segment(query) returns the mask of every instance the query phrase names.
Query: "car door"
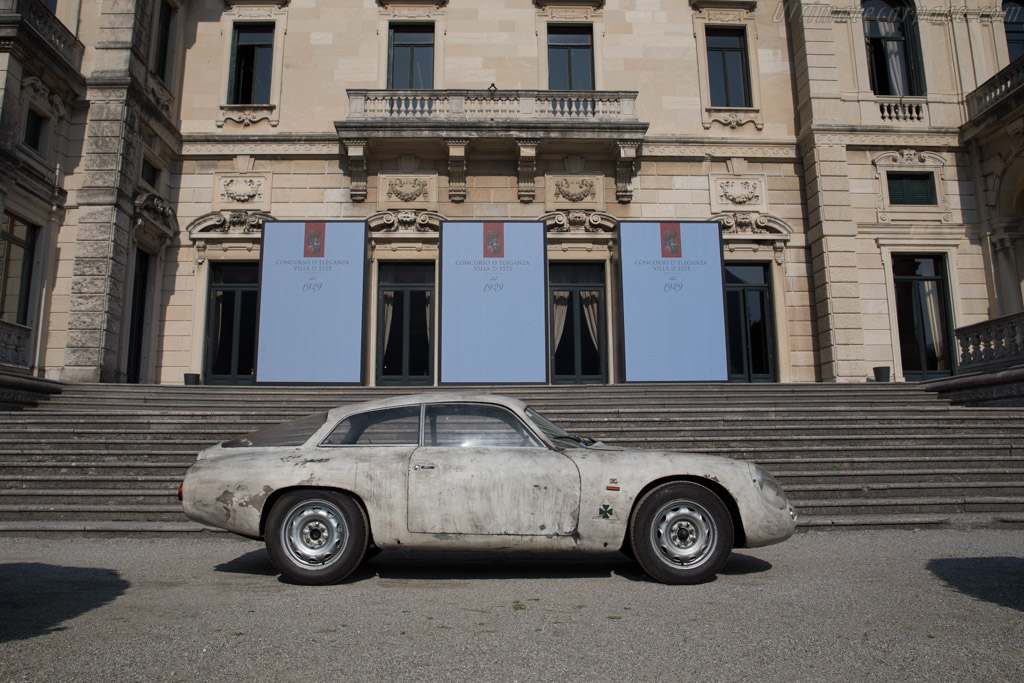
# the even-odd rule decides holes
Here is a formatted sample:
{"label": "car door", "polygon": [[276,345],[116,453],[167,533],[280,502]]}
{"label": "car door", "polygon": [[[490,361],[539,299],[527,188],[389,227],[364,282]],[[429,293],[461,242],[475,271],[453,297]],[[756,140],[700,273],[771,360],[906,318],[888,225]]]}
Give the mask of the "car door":
{"label": "car door", "polygon": [[550,449],[532,433],[514,413],[503,406],[472,403],[427,404],[424,415],[423,444],[412,455],[409,466],[408,524],[410,532],[440,534],[522,535],[570,535],[576,531],[580,505],[580,476],[576,465],[560,452]]}

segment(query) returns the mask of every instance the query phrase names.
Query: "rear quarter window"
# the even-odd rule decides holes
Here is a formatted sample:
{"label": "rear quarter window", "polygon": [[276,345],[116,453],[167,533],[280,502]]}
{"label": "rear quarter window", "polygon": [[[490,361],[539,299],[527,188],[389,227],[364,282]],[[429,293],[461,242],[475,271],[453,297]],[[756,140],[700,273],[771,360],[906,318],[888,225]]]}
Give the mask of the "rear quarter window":
{"label": "rear quarter window", "polygon": [[326,411],[307,416],[233,439],[222,444],[222,448],[271,447],[301,446],[323,425],[327,417]]}

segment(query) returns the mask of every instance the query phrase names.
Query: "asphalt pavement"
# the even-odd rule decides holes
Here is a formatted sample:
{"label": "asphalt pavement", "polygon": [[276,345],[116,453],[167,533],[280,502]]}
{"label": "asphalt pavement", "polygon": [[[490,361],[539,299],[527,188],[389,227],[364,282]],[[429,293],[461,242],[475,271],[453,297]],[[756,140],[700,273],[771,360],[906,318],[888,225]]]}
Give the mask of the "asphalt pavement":
{"label": "asphalt pavement", "polygon": [[804,532],[776,547],[736,551],[717,580],[698,586],[665,586],[651,581],[623,555],[579,556],[381,553],[340,586],[302,588],[277,577],[262,544],[223,534],[165,537],[0,536],[0,681],[174,681],[199,680],[364,681],[1024,681],[1024,532],[1017,530]]}

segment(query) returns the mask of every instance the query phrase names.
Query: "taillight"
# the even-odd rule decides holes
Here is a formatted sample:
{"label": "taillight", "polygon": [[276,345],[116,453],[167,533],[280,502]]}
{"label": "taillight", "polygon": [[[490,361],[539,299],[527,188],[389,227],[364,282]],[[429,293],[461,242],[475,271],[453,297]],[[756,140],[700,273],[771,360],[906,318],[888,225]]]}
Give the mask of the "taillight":
{"label": "taillight", "polygon": [[177,495],[180,502],[183,501],[183,481],[179,486]]}

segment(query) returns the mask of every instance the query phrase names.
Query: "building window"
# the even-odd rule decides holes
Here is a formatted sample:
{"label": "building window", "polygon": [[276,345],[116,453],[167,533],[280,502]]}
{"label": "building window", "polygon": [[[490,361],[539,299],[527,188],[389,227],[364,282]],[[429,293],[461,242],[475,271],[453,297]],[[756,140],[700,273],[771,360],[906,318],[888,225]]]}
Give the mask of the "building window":
{"label": "building window", "polygon": [[1019,0],[1006,0],[1002,6],[1004,14],[1004,25],[1010,63],[1024,55],[1024,3]]}
{"label": "building window", "polygon": [[46,0],[46,5],[50,12],[56,14],[57,4],[58,4],[57,0]]}
{"label": "building window", "polygon": [[944,260],[942,256],[892,254],[892,269],[900,358],[904,379],[918,381],[948,376],[952,373],[952,346],[951,321]]}
{"label": "building window", "polygon": [[934,174],[929,172],[922,173],[904,172],[888,172],[886,176],[890,205],[912,205],[935,206],[937,202]]}
{"label": "building window", "polygon": [[395,24],[389,28],[389,44],[388,89],[430,89],[434,87],[434,24]]}
{"label": "building window", "polygon": [[0,226],[0,320],[27,326],[29,319],[29,303],[37,228],[5,213]]}
{"label": "building window", "polygon": [[152,72],[165,84],[169,84],[173,74],[174,44],[175,23],[176,17],[175,8],[166,0],[158,0],[156,10],[156,20],[154,32],[154,50],[152,62]]}
{"label": "building window", "polygon": [[141,179],[153,189],[157,189],[161,173],[160,169],[150,163],[147,159],[143,159],[141,173]]}
{"label": "building window", "polygon": [[49,118],[40,113],[30,106],[27,112],[24,136],[23,140],[25,144],[41,154],[45,154],[48,141],[49,126],[50,122]]}
{"label": "building window", "polygon": [[549,90],[594,90],[594,56],[592,28],[587,26],[555,25],[549,24],[547,33],[548,37],[548,52]]}
{"label": "building window", "polygon": [[711,107],[752,107],[745,29],[707,28],[705,35],[707,54]]}
{"label": "building window", "polygon": [[272,74],[274,33],[276,28],[273,23],[235,24],[231,54],[231,89],[229,95],[229,104],[269,104]]}
{"label": "building window", "polygon": [[900,0],[863,0],[862,5],[870,84],[875,96],[922,96],[925,92],[915,14],[913,7]]}

